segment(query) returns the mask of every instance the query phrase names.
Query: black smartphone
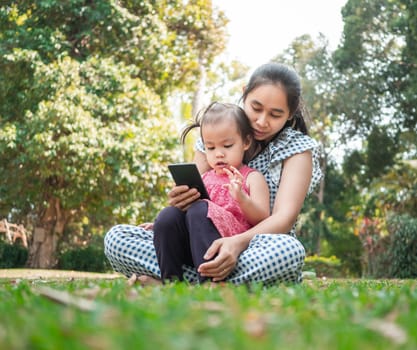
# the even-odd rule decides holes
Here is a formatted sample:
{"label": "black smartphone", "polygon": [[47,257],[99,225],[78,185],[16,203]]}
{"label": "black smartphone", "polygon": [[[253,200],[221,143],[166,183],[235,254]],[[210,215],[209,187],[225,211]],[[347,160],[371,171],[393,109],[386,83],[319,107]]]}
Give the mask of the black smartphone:
{"label": "black smartphone", "polygon": [[199,191],[201,195],[200,199],[210,199],[202,179],[197,167],[195,163],[177,163],[175,164],[169,164],[168,167],[176,184],[179,185],[187,185],[191,188],[195,188]]}

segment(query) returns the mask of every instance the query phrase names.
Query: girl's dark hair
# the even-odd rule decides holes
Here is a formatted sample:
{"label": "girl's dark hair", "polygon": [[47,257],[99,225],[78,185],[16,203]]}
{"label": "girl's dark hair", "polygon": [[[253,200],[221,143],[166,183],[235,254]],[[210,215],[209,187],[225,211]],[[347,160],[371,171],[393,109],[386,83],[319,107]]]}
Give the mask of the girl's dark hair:
{"label": "girl's dark hair", "polygon": [[309,122],[309,116],[301,96],[301,83],[298,74],[291,68],[283,64],[270,62],[259,67],[253,72],[241,98],[244,102],[245,101],[249,93],[258,87],[267,84],[280,86],[285,90],[287,97],[287,102],[289,107],[290,117],[284,127],[290,127],[303,133],[308,134],[307,122]]}
{"label": "girl's dark hair", "polygon": [[251,140],[253,139],[253,131],[249,119],[243,109],[237,105],[228,103],[212,102],[208,107],[200,111],[196,116],[194,121],[184,129],[181,135],[181,141],[183,144],[187,135],[194,128],[200,127],[200,135],[203,139],[201,132],[204,125],[216,123],[224,118],[229,118],[234,120],[237,126],[238,132],[244,141]]}

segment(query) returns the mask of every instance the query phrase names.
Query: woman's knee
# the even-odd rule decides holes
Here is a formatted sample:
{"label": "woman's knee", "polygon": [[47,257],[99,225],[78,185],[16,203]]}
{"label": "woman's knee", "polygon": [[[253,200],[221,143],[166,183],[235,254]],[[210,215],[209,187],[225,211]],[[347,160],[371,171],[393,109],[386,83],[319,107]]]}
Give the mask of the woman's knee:
{"label": "woman's knee", "polygon": [[252,256],[263,256],[268,258],[264,260],[267,265],[270,265],[280,267],[285,267],[285,269],[299,268],[303,264],[305,257],[305,249],[299,240],[291,236],[284,234],[258,234],[252,241],[248,249]]}
{"label": "woman's knee", "polygon": [[121,229],[123,225],[118,225],[114,226],[105,234],[104,239],[104,244],[105,248],[111,247],[116,239],[117,239],[118,233]]}

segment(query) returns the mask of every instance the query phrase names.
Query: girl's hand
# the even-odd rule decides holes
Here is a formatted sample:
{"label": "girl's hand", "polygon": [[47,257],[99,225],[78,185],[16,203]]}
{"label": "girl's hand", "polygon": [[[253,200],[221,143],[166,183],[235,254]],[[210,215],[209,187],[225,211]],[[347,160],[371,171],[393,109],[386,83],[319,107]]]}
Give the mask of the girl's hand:
{"label": "girl's hand", "polygon": [[236,265],[240,253],[245,249],[245,245],[240,241],[238,235],[230,237],[225,237],[215,240],[211,245],[205,254],[204,258],[209,261],[202,264],[198,267],[198,272],[203,276],[212,278],[213,283],[214,282],[222,281],[232,272]]}
{"label": "girl's hand", "polygon": [[180,186],[176,186],[168,193],[168,197],[169,205],[174,206],[182,210],[187,210],[190,205],[196,200],[200,198],[200,193],[194,188],[190,188],[185,185]]}
{"label": "girl's hand", "polygon": [[242,186],[244,178],[243,177],[239,170],[232,166],[230,166],[230,169],[224,168],[224,170],[228,176],[231,183],[223,185],[228,188],[232,198],[238,201],[245,195],[242,191]]}

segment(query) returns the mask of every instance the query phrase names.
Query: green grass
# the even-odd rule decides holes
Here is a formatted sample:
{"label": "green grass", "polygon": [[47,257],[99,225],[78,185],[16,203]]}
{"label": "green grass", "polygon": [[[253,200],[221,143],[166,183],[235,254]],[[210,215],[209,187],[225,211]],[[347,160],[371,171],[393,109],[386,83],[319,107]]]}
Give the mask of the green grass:
{"label": "green grass", "polygon": [[[125,279],[109,280],[37,281],[20,281],[0,280],[0,349],[152,349],[161,350],[170,349],[356,349],[417,349],[417,280],[326,280],[306,281],[300,285],[263,288],[258,285],[236,287],[229,285],[215,287],[178,284],[155,287],[128,286]],[[79,297],[74,304],[56,302],[45,296],[45,287],[49,291],[63,291],[67,295]],[[85,303],[92,299],[87,311],[82,311],[80,297]]]}

